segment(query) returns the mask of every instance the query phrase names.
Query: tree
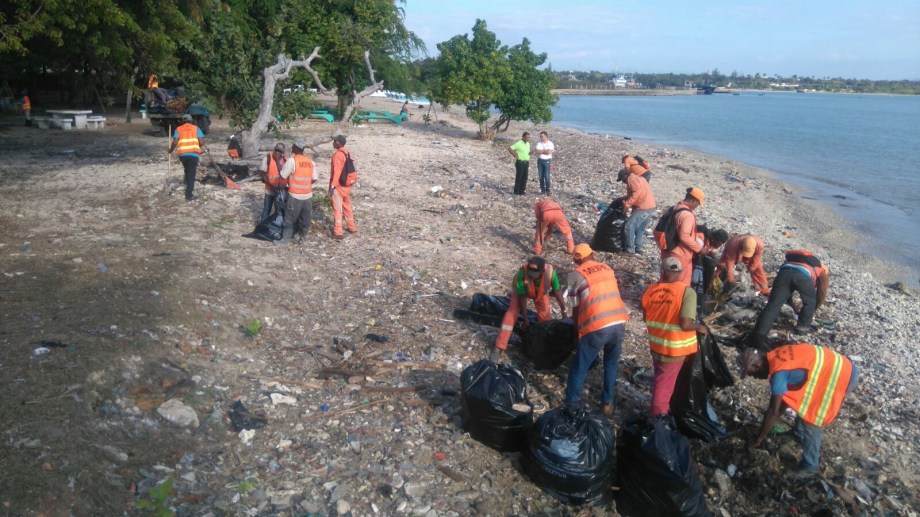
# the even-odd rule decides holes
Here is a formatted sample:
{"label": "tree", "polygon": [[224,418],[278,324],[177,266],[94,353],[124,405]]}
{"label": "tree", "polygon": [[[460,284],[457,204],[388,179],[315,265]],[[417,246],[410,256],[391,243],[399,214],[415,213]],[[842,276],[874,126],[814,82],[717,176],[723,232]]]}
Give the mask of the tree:
{"label": "tree", "polygon": [[491,127],[492,131],[506,131],[512,120],[529,120],[535,123],[546,123],[552,120],[552,108],[558,101],[559,97],[551,92],[556,84],[552,70],[540,70],[536,68],[546,61],[547,53],[537,54],[531,51],[529,40],[525,37],[522,43],[511,48],[508,55],[511,73],[502,84],[501,92],[494,102],[495,108],[501,112],[499,118]]}

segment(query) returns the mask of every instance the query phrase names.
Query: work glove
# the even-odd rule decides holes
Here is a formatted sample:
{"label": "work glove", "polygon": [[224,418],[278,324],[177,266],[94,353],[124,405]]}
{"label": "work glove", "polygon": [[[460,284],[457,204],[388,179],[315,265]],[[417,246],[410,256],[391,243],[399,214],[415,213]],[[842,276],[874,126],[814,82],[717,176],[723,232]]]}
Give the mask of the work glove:
{"label": "work glove", "polygon": [[492,349],[492,350],[489,357],[489,360],[494,363],[499,363],[501,359],[503,350],[499,348],[496,347]]}

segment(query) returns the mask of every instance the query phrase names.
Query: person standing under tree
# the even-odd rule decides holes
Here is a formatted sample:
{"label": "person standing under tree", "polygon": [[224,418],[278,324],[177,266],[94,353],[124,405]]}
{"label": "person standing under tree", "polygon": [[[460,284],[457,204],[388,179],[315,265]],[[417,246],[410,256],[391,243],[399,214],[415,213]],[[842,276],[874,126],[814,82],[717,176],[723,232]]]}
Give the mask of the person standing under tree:
{"label": "person standing under tree", "polygon": [[535,146],[537,157],[538,174],[541,192],[542,194],[551,195],[551,183],[550,178],[552,158],[555,149],[553,142],[549,140],[547,132],[541,130],[540,135],[540,141]]}
{"label": "person standing under tree", "polygon": [[183,166],[186,189],[185,198],[189,203],[197,198],[193,194],[197,170],[204,134],[192,121],[192,115],[186,114],[182,117],[183,123],[174,130],[172,142],[169,149],[169,153],[176,151]]}
{"label": "person standing under tree", "polygon": [[345,171],[346,159],[350,159],[350,152],[345,148],[346,142],[345,136],[339,135],[333,138],[333,146],[335,150],[332,157],[329,190],[329,195],[333,208],[334,227],[332,235],[333,239],[340,240],[344,239],[342,219],[344,218],[348,232],[356,233],[357,229],[354,219],[351,200],[351,186],[343,186],[340,180]]}
{"label": "person standing under tree", "polygon": [[306,243],[307,235],[312,219],[312,200],[313,194],[312,187],[316,180],[314,173],[314,164],[311,158],[302,154],[307,145],[305,139],[298,139],[292,146],[292,157],[285,164],[281,171],[281,177],[288,182],[288,196],[285,208],[282,239],[274,242],[276,245],[285,246],[290,243],[294,233],[295,226],[299,226],[299,242]]}
{"label": "person standing under tree", "polygon": [[528,176],[531,146],[529,142],[529,132],[524,132],[521,139],[511,145],[508,149],[511,156],[515,158],[515,168],[516,172],[514,189],[513,193],[516,195],[524,195],[525,193]]}

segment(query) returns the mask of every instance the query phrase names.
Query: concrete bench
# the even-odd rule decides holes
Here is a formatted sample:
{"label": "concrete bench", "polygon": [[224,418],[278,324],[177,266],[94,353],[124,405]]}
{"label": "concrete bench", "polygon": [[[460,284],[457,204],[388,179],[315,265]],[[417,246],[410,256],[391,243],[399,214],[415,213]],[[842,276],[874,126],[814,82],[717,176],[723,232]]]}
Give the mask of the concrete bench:
{"label": "concrete bench", "polygon": [[35,125],[41,129],[48,129],[52,127],[51,124],[52,118],[43,116],[34,116],[31,118],[33,125]]}
{"label": "concrete bench", "polygon": [[366,111],[364,112],[359,112],[352,117],[352,122],[357,123],[363,121],[375,122],[378,121],[389,121],[394,123],[397,125],[401,125],[404,121],[408,120],[408,115],[404,114],[393,115],[391,112],[371,111]]}
{"label": "concrete bench", "polygon": [[308,119],[321,119],[325,120],[330,123],[334,123],[334,116],[327,111],[323,110],[316,110],[307,116]]}
{"label": "concrete bench", "polygon": [[73,119],[56,117],[50,120],[51,127],[60,128],[66,131],[71,131],[73,124]]}
{"label": "concrete bench", "polygon": [[86,122],[88,127],[92,129],[104,129],[105,127],[106,118],[101,116],[92,116],[87,118]]}

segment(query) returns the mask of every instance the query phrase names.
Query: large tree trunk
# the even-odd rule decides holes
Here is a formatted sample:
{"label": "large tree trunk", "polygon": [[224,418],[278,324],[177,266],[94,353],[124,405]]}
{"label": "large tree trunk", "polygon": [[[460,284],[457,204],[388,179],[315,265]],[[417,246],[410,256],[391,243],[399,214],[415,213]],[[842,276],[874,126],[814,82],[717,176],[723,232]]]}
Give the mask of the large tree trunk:
{"label": "large tree trunk", "polygon": [[[324,94],[333,94],[322,83],[317,73],[311,66],[312,61],[319,56],[320,47],[316,47],[308,58],[301,60],[294,60],[282,54],[277,55],[277,62],[263,70],[263,93],[258,116],[252,127],[241,132],[243,157],[253,157],[259,154],[262,147],[262,139],[275,119],[272,115],[276,82],[288,79],[291,68],[298,67],[306,69],[311,75],[318,91]],[[334,136],[342,133],[355,108],[355,104],[365,97],[383,88],[383,82],[376,81],[369,57],[369,51],[365,51],[365,60],[370,78],[371,85],[360,92],[354,92],[352,102],[345,108],[342,119],[334,126],[334,130],[332,134],[314,138],[306,147],[312,148],[331,141]]]}

